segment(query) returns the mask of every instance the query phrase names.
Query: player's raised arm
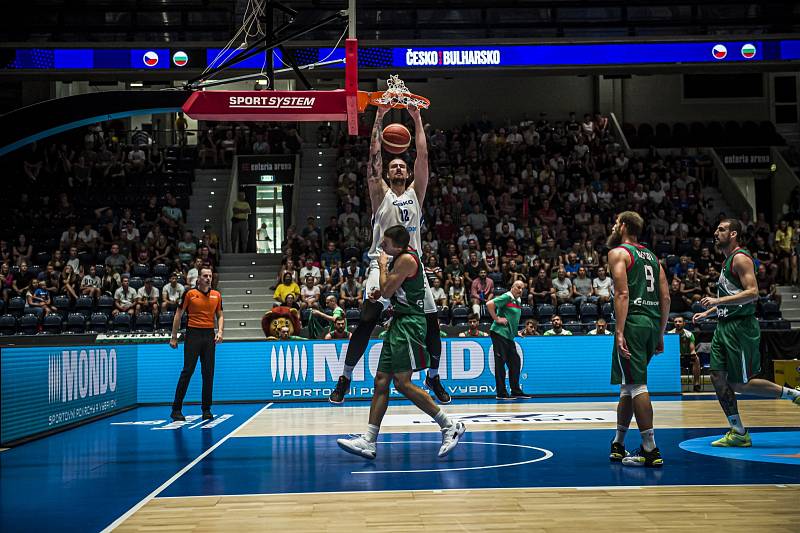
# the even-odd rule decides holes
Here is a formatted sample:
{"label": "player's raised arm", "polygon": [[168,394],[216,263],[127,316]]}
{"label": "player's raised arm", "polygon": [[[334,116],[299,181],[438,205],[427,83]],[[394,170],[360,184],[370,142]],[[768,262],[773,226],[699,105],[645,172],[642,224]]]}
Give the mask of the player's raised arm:
{"label": "player's raised arm", "polygon": [[368,165],[368,186],[373,214],[377,212],[378,208],[382,202],[388,188],[383,179],[382,158],[382,148],[381,131],[383,118],[388,108],[378,107],[370,141],[370,153]]}
{"label": "player's raised arm", "polygon": [[429,168],[427,138],[425,132],[419,108],[409,105],[408,110],[414,121],[415,135],[416,157],[414,165],[414,180],[413,185],[420,205],[423,205],[429,178]]}

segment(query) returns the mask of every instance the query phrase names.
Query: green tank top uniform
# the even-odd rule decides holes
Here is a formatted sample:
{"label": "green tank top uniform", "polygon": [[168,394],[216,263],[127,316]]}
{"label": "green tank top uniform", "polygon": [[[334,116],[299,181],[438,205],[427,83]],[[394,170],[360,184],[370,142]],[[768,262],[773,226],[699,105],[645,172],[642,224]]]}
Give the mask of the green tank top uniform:
{"label": "green tank top uniform", "polygon": [[627,251],[632,259],[627,271],[627,279],[629,296],[628,315],[643,315],[657,320],[661,318],[660,303],[660,285],[659,281],[660,273],[660,265],[655,254],[645,247],[637,244],[623,243],[618,247]]}
{"label": "green tank top uniform", "polygon": [[[424,300],[425,292],[424,273],[417,251],[410,250],[405,253],[413,257],[417,264],[417,272],[410,278],[405,279],[401,285],[390,299],[394,310],[394,315],[415,315],[424,316]],[[389,271],[392,271],[396,258],[389,267]]]}
{"label": "green tank top uniform", "polygon": [[[731,296],[741,293],[744,289],[738,277],[733,270],[732,265],[734,257],[738,254],[742,254],[748,257],[752,263],[754,272],[755,272],[755,264],[751,254],[745,248],[738,248],[731,253],[726,259],[722,267],[717,286],[718,297]],[[730,319],[754,316],[756,308],[755,302],[740,304],[725,304],[717,306],[717,311],[718,319],[722,321]]]}

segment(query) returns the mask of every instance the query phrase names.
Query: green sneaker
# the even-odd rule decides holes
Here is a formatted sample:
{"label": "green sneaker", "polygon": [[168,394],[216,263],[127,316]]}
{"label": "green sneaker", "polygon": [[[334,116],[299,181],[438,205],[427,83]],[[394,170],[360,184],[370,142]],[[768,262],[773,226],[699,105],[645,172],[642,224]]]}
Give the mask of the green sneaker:
{"label": "green sneaker", "polygon": [[722,438],[712,442],[711,445],[715,447],[752,447],[751,438],[748,431],[743,436],[730,429]]}

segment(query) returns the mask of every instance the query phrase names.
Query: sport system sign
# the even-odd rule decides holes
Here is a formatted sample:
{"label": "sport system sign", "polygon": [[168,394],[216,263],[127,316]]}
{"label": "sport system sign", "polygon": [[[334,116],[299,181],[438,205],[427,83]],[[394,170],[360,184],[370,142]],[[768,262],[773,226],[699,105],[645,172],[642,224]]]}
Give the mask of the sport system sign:
{"label": "sport system sign", "polygon": [[190,117],[200,120],[247,120],[251,121],[266,120],[301,120],[310,116],[319,121],[341,121],[347,119],[347,108],[345,92],[341,90],[332,91],[282,91],[280,96],[271,95],[268,91],[261,94],[255,94],[251,91],[199,91],[192,94],[183,106],[183,111]]}

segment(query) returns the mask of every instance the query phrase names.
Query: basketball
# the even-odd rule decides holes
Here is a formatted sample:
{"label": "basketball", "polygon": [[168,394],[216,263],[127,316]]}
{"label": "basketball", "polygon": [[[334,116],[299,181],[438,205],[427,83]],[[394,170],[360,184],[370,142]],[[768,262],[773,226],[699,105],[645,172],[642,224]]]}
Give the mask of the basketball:
{"label": "basketball", "polygon": [[401,154],[407,150],[411,141],[411,135],[408,129],[401,124],[394,123],[385,127],[382,133],[382,138],[383,148],[387,151],[393,154]]}

